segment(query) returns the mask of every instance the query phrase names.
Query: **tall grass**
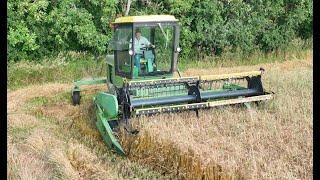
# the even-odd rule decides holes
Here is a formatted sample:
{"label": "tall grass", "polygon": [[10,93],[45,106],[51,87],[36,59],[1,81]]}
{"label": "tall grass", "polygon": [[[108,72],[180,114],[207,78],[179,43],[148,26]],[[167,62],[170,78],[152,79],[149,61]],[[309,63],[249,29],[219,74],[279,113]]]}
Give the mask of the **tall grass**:
{"label": "tall grass", "polygon": [[49,177],[59,179],[100,179],[104,178],[117,179],[126,179],[130,178],[143,179],[216,179],[220,178],[271,179],[312,179],[313,157],[312,91],[312,50],[306,50],[302,52],[286,54],[289,61],[283,61],[263,59],[268,64],[259,64],[251,66],[224,67],[234,65],[234,60],[219,62],[193,63],[182,62],[183,75],[215,74],[248,70],[255,70],[262,66],[267,70],[263,77],[264,87],[276,93],[274,100],[262,107],[254,107],[250,110],[233,108],[216,109],[201,111],[199,120],[193,112],[178,114],[173,114],[150,117],[143,117],[136,121],[140,131],[139,136],[121,136],[121,140],[124,147],[129,154],[129,159],[124,159],[115,155],[107,149],[94,125],[94,111],[92,103],[92,97],[96,90],[106,87],[85,88],[81,106],[72,106],[70,100],[71,81],[86,76],[99,76],[104,75],[105,62],[102,57],[96,63],[93,57],[89,58],[86,54],[71,54],[69,58],[52,61],[44,61],[40,64],[24,62],[8,65],[8,127],[8,179],[45,179]]}
{"label": "tall grass", "polygon": [[[122,142],[132,158],[137,161],[146,164],[150,164],[162,172],[172,173],[188,179],[216,179],[220,178],[227,179],[312,179],[313,139],[312,140],[313,126],[312,120],[313,112],[312,94],[313,90],[312,62],[310,57],[306,60],[288,61],[284,63],[265,64],[266,72],[263,78],[265,88],[276,93],[273,100],[259,107],[254,106],[249,110],[242,108],[227,107],[201,111],[198,119],[194,112],[140,118],[136,122],[141,131],[141,135],[135,138],[123,136]],[[201,70],[194,69],[187,74],[206,74],[210,72],[215,72],[249,70],[260,67],[259,66],[227,68]]]}
{"label": "tall grass", "polygon": [[[70,83],[76,80],[78,80],[84,77],[101,77],[106,76],[106,64],[105,57],[101,56],[97,58],[89,54],[78,52],[68,52],[59,54],[56,58],[45,59],[39,62],[28,62],[22,61],[17,63],[9,62],[7,68],[8,73],[7,88],[11,90],[14,90],[24,86],[35,84],[42,84],[50,82]],[[203,59],[179,59],[178,66],[180,71],[184,71],[190,68],[196,67],[205,69],[217,67],[226,67],[246,65],[252,65],[271,62],[281,62],[286,60],[299,59],[313,52],[308,44],[309,48],[297,49],[298,45],[295,45],[293,49],[285,50],[287,51],[276,53],[276,52],[265,54],[261,52],[257,52],[248,57],[241,56],[236,53],[226,53],[222,56],[218,57],[206,57]]]}
{"label": "tall grass", "polygon": [[92,101],[92,97],[95,91],[104,89],[104,86],[97,86],[93,88],[84,87],[84,92],[87,96],[83,96],[81,106],[72,106],[70,102],[70,84],[51,83],[40,85],[35,85],[13,91],[8,93],[8,152],[8,170],[8,179],[131,179],[166,179],[171,178],[162,175],[145,166],[117,156],[108,150],[94,124],[94,111]]}

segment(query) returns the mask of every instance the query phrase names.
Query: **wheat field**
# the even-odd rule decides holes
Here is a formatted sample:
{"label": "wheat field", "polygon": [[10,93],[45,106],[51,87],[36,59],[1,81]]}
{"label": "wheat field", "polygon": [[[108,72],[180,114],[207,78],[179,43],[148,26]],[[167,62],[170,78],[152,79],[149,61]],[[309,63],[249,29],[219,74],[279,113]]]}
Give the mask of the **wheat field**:
{"label": "wheat field", "polygon": [[141,132],[136,136],[130,136],[124,133],[120,134],[120,140],[128,154],[127,158],[120,157],[108,150],[94,125],[94,111],[92,103],[92,95],[98,90],[103,90],[105,86],[85,87],[85,95],[80,106],[71,106],[70,97],[71,84],[51,83],[43,85],[35,85],[8,92],[8,138],[8,161],[8,179],[46,179],[50,178],[67,179],[313,179],[313,157],[313,104],[312,100],[313,88],[313,71],[312,54],[303,59],[295,59],[281,63],[261,64],[253,66],[243,66],[227,68],[223,67],[208,69],[189,69],[183,72],[183,76],[207,74],[215,74],[253,70],[264,67],[266,71],[262,78],[265,89],[275,92],[274,99],[259,106],[253,106],[249,109],[242,107],[226,107],[200,111],[198,119],[194,112],[188,112],[176,114],[164,114],[151,117],[143,117],[131,120]]}
{"label": "wheat field", "polygon": [[[312,179],[313,143],[313,124],[312,120],[313,112],[312,96],[313,92],[312,82],[313,80],[311,59],[284,62],[280,64],[267,64],[263,66],[266,70],[263,79],[265,89],[276,92],[274,99],[259,106],[254,106],[250,109],[235,107],[227,107],[201,111],[198,119],[194,112],[171,115],[162,115],[151,118],[147,117],[140,119],[138,124],[145,135],[135,139],[128,140],[124,139],[131,153],[132,158],[145,163],[150,163],[156,166],[160,164],[167,167],[172,173],[179,172],[183,178],[192,179],[216,179],[220,178],[227,179],[231,178],[240,179]],[[258,69],[260,66],[253,67],[221,68],[214,71],[207,70],[199,71],[192,69],[185,73],[189,75],[213,73],[223,73],[235,71],[241,71]]]}

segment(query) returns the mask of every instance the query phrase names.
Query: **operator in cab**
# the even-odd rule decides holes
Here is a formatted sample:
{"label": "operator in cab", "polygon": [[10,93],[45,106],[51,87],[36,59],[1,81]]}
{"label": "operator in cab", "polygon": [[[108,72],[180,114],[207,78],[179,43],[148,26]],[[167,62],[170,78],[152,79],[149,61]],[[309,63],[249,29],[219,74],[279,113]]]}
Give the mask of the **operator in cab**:
{"label": "operator in cab", "polygon": [[[140,60],[143,56],[143,50],[141,48],[151,47],[154,48],[156,47],[150,43],[148,39],[142,36],[141,37],[141,33],[140,29],[136,29],[135,33],[134,48],[134,64],[138,69],[139,74],[141,70],[140,64]],[[129,48],[131,49],[132,40],[131,38]]]}

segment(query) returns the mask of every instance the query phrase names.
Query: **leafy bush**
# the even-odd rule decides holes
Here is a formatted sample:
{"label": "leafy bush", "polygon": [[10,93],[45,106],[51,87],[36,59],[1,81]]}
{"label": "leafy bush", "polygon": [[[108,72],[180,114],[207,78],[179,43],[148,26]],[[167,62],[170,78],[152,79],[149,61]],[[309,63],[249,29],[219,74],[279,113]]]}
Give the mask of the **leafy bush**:
{"label": "leafy bush", "polygon": [[96,54],[105,52],[107,43],[111,36],[111,30],[108,23],[113,20],[115,15],[115,5],[116,1],[108,0],[100,1],[96,0],[90,1],[73,0],[57,1],[53,1],[41,0],[32,2],[27,0],[17,1],[9,0],[8,5],[8,56],[9,60],[17,60],[38,58],[47,55],[55,55],[60,52],[68,50],[87,51]]}
{"label": "leafy bush", "polygon": [[[313,4],[311,0],[277,0],[273,1],[251,0],[204,0],[200,1],[192,0],[134,0],[131,5],[129,15],[171,14],[178,18],[181,25],[181,37],[180,44],[183,50],[181,55],[186,58],[202,55],[214,56],[227,52],[233,52],[245,55],[249,55],[256,51],[262,51],[266,52],[284,50],[292,40],[298,38],[305,40],[312,38]],[[54,56],[63,51],[86,51],[95,55],[103,54],[107,52],[106,48],[112,35],[110,24],[116,17],[123,16],[126,6],[127,0],[78,0],[52,1],[44,0],[32,1],[24,0],[18,1],[8,0],[8,61],[18,61],[24,59],[39,59],[45,56]]]}

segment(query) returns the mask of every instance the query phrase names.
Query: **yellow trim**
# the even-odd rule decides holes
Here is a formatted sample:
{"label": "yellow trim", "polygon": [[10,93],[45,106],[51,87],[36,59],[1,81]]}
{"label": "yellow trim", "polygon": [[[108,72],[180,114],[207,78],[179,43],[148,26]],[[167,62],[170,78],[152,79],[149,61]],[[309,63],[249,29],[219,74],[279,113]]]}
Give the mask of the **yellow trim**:
{"label": "yellow trim", "polygon": [[149,82],[155,82],[159,81],[172,80],[177,80],[190,79],[194,79],[194,78],[198,79],[200,77],[198,76],[192,76],[188,77],[174,78],[172,78],[159,79],[139,80],[133,80],[129,82],[129,86],[131,83],[137,83],[142,82],[140,83]]}
{"label": "yellow trim", "polygon": [[262,95],[250,97],[241,98],[233,99],[224,100],[214,101],[209,102],[209,107],[212,107],[226,105],[236,104],[250,102],[266,100],[268,100],[272,98],[272,94],[268,94],[266,95]]}
{"label": "yellow trim", "polygon": [[116,19],[114,23],[129,23],[146,22],[156,22],[167,21],[176,22],[178,21],[174,16],[170,15],[145,15],[143,16],[130,16],[120,17]]}
{"label": "yellow trim", "polygon": [[223,79],[234,78],[251,77],[261,75],[261,71],[252,71],[248,72],[236,73],[228,74],[212,75],[208,75],[200,76],[200,79],[203,80],[216,80]]}
{"label": "yellow trim", "polygon": [[198,106],[202,105],[208,107],[209,107],[209,102],[203,102],[199,103],[195,103],[187,104],[178,105],[164,106],[160,107],[146,108],[139,109],[135,110],[136,115],[137,114],[140,114],[142,110],[143,111],[147,111],[160,110],[158,111],[163,112],[164,109],[171,108],[178,108],[176,109],[181,108],[183,110],[188,106]]}
{"label": "yellow trim", "polygon": [[203,80],[218,80],[223,79],[236,78],[251,77],[260,75],[263,73],[260,71],[248,71],[250,72],[233,73],[229,74],[211,75],[195,76],[176,78],[156,79],[146,80],[133,80],[129,82],[129,84],[133,83],[137,83],[142,82],[140,83],[147,82],[154,82],[166,80],[180,80],[192,78],[192,79]]}
{"label": "yellow trim", "polygon": [[197,103],[186,104],[178,105],[164,106],[160,107],[144,108],[140,109],[136,109],[135,114],[139,115],[143,111],[154,111],[158,110],[160,113],[164,111],[165,109],[170,108],[175,108],[184,110],[188,106],[201,106],[201,105],[205,107],[213,107],[227,105],[244,103],[249,102],[259,101],[268,100],[272,99],[272,94],[268,94],[266,95],[262,95],[250,97],[237,98],[233,99],[222,100],[205,102]]}

